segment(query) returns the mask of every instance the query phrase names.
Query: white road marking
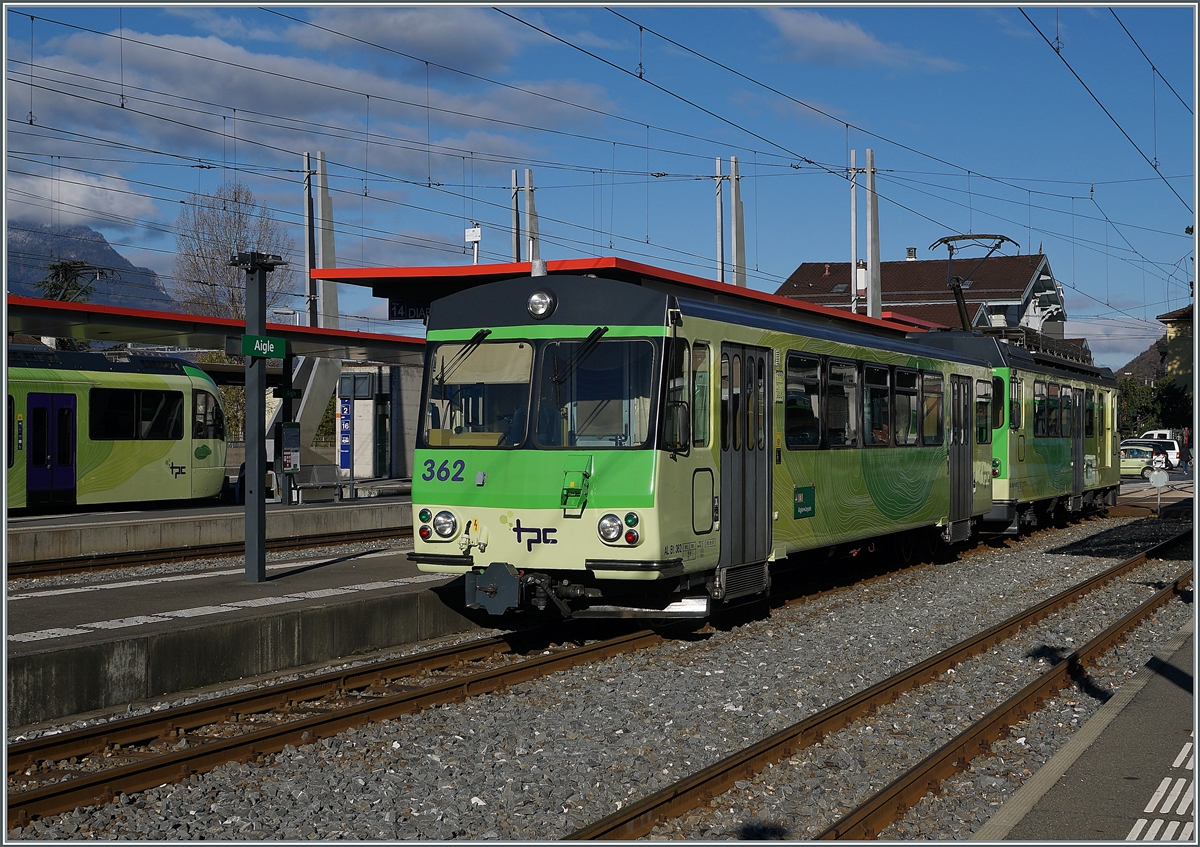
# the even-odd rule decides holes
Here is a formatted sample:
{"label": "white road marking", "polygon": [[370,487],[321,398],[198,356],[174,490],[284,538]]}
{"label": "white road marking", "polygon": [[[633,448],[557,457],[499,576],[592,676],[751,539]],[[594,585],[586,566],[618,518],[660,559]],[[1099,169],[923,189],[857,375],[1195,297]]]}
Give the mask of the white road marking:
{"label": "white road marking", "polygon": [[1173,768],[1177,768],[1181,767],[1186,757],[1188,757],[1192,750],[1193,746],[1193,742],[1187,742],[1184,746],[1172,765]]}
{"label": "white road marking", "polygon": [[[11,594],[6,598],[9,602],[21,600],[60,596],[89,592],[136,587],[208,578],[244,574],[244,568],[213,570],[196,573],[113,582],[90,585]],[[342,558],[325,558],[303,559],[267,565],[267,571],[274,571],[302,566],[331,564],[342,560]],[[398,551],[381,551],[352,557],[356,560],[398,555]]]}
{"label": "white road marking", "polygon": [[1143,812],[1150,813],[1154,812],[1162,798],[1166,793],[1172,782],[1172,778],[1168,777],[1162,780],[1157,790],[1155,791],[1146,807]]}
{"label": "white road marking", "polygon": [[1163,803],[1161,809],[1162,813],[1170,813],[1171,808],[1175,803],[1188,780],[1180,778],[1175,783],[1166,799]]}
{"label": "white road marking", "polygon": [[1146,826],[1148,822],[1146,819],[1138,819],[1133,828],[1127,836],[1125,840],[1130,841],[1138,840],[1142,830]]}
{"label": "white road marking", "polygon": [[[8,635],[6,640],[14,642],[29,642],[87,634],[97,630],[119,629],[154,623],[168,622],[174,619],[196,617],[235,611],[245,609],[390,588],[435,581],[443,581],[452,577],[444,574],[422,574],[417,576],[295,593],[279,596],[264,597],[162,612],[154,614],[80,624],[74,627],[58,628]],[[293,567],[294,563],[275,567]],[[154,580],[143,584],[164,581]]]}

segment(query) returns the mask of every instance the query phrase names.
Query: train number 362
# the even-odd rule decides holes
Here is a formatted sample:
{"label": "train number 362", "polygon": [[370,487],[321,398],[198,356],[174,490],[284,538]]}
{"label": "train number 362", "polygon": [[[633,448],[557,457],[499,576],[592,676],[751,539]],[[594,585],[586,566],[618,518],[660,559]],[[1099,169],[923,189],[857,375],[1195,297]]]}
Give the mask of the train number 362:
{"label": "train number 362", "polygon": [[426,481],[449,481],[460,482],[465,480],[462,475],[466,464],[461,460],[456,460],[452,464],[447,460],[442,461],[440,465],[436,465],[435,460],[428,459],[424,461],[425,470],[420,479]]}

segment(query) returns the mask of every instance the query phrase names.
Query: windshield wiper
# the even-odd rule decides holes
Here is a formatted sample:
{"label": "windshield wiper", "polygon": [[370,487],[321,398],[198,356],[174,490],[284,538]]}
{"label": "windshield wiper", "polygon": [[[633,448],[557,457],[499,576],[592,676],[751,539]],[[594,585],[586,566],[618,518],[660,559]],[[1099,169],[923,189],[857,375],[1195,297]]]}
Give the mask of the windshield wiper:
{"label": "windshield wiper", "polygon": [[606,332],[610,329],[606,326],[596,327],[582,343],[565,366],[565,372],[560,376],[557,372],[557,357],[555,361],[556,374],[550,378],[557,385],[561,385],[568,380],[576,368],[595,347]]}
{"label": "windshield wiper", "polygon": [[445,385],[448,379],[458,367],[462,365],[478,348],[486,337],[491,334],[492,329],[479,329],[451,360],[443,365],[441,372],[437,379],[441,386]]}

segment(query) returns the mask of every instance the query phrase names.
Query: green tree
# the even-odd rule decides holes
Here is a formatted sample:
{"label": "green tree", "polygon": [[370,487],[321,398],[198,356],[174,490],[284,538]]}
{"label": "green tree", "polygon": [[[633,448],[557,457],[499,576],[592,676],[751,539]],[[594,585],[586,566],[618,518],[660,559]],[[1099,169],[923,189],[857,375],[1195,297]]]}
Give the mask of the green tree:
{"label": "green tree", "polygon": [[47,264],[47,275],[34,285],[46,300],[86,302],[90,299],[92,284],[99,275],[99,270],[86,261],[78,260],[61,260]]}
{"label": "green tree", "polygon": [[1119,398],[1119,431],[1122,438],[1136,437],[1145,431],[1156,427],[1159,419],[1159,407],[1158,394],[1154,385],[1148,385],[1134,376],[1122,377],[1118,384]]}
{"label": "green tree", "polygon": [[1191,426],[1193,411],[1193,395],[1186,387],[1181,386],[1171,377],[1163,377],[1156,382],[1155,387],[1156,400],[1159,413],[1159,423],[1161,427],[1178,430]]}

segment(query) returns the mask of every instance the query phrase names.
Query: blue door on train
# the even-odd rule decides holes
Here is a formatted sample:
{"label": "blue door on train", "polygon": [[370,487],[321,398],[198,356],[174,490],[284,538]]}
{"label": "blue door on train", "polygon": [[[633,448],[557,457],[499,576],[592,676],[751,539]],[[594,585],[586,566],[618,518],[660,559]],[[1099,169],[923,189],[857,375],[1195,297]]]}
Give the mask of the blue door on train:
{"label": "blue door on train", "polygon": [[770,452],[769,353],[767,349],[723,342],[721,352],[721,430],[720,563],[717,574],[719,593],[724,600],[765,591],[769,588],[768,558],[771,548],[771,477]]}
{"label": "blue door on train", "polygon": [[27,398],[28,426],[27,474],[26,478],[27,504],[31,506],[52,505],[74,505],[76,498],[76,398],[75,394],[30,392]]}

